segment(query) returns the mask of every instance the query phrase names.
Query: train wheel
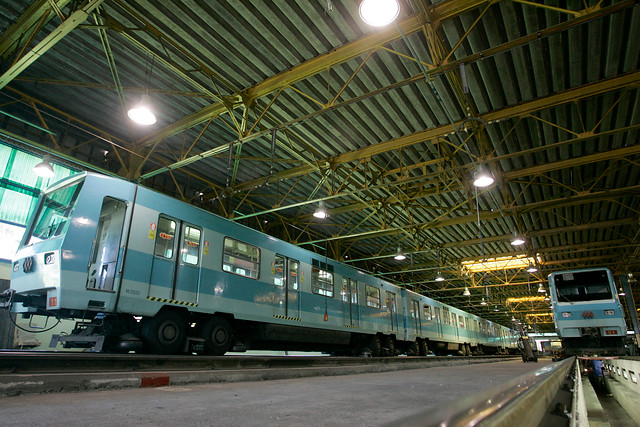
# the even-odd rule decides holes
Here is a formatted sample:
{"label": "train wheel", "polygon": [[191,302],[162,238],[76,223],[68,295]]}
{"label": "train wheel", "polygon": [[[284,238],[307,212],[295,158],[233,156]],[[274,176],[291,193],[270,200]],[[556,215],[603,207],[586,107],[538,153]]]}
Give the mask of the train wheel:
{"label": "train wheel", "polygon": [[395,341],[394,337],[390,336],[388,336],[384,338],[384,355],[390,357],[395,356]]}
{"label": "train wheel", "polygon": [[150,352],[156,354],[175,354],[179,352],[184,344],[186,329],[185,322],[179,314],[173,311],[161,311],[154,317],[145,323],[142,329],[142,335]]}
{"label": "train wheel", "polygon": [[417,338],[417,340],[408,345],[406,353],[410,356],[418,356],[420,349],[419,341]]}
{"label": "train wheel", "polygon": [[428,348],[428,344],[426,339],[423,339],[419,341],[419,355],[422,356],[427,356],[428,352],[429,352]]}
{"label": "train wheel", "polygon": [[202,338],[204,338],[204,348],[206,354],[220,356],[218,355],[223,355],[231,348],[233,336],[233,330],[227,319],[220,317],[214,317],[207,321],[202,331]]}
{"label": "train wheel", "polygon": [[370,340],[369,345],[371,352],[371,356],[374,357],[380,357],[382,354],[382,343],[381,339],[379,335],[374,335]]}

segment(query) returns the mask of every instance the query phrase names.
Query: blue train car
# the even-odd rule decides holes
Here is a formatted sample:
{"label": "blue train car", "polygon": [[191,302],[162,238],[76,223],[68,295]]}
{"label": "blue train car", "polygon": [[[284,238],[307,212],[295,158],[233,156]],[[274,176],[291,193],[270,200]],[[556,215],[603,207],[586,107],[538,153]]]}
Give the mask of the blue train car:
{"label": "blue train car", "polygon": [[566,355],[587,355],[591,354],[606,355],[622,355],[626,354],[624,343],[627,330],[622,307],[618,297],[612,273],[608,268],[592,268],[552,273],[549,277],[549,285],[551,293],[555,326],[562,343]]}
{"label": "blue train car", "polygon": [[514,334],[511,330],[391,284],[363,272],[130,182],[87,172],[67,178],[44,191],[14,260],[10,292],[6,295],[14,312],[79,319],[65,346],[92,346],[91,337],[103,337],[105,351],[144,351],[161,354],[195,351],[213,355],[248,349],[311,350],[355,355],[367,351],[376,356],[404,353],[426,355],[430,349],[439,354],[503,353],[515,349]]}

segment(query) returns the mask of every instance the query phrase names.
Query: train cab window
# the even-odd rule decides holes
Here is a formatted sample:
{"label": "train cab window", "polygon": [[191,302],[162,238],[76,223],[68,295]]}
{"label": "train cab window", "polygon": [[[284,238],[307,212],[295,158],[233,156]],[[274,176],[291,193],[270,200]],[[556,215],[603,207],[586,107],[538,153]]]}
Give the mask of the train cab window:
{"label": "train cab window", "polygon": [[201,235],[201,229],[185,224],[182,242],[181,254],[182,261],[187,264],[196,265],[199,263],[199,254]]}
{"label": "train cab window", "polygon": [[333,297],[334,293],[333,273],[315,266],[313,266],[312,269],[311,284],[313,293],[329,297]]}
{"label": "train cab window", "polygon": [[424,319],[427,320],[432,320],[432,310],[430,305],[424,305],[423,309],[424,311]]}
{"label": "train cab window", "polygon": [[170,219],[163,217],[159,217],[158,221],[154,253],[157,256],[169,259],[172,259],[175,249],[175,242],[176,222]]}
{"label": "train cab window", "polygon": [[366,290],[365,288],[366,296],[366,305],[369,307],[380,308],[380,290],[377,288],[366,284]]}
{"label": "train cab window", "polygon": [[37,218],[31,230],[25,237],[24,241],[27,246],[48,239],[66,234],[69,225],[69,221],[76,203],[83,182],[79,182],[56,190],[52,192],[44,194],[39,203]]}
{"label": "train cab window", "polygon": [[226,236],[224,239],[223,266],[223,270],[235,274],[250,278],[257,279],[259,274],[260,262],[260,249],[256,246],[251,245]]}

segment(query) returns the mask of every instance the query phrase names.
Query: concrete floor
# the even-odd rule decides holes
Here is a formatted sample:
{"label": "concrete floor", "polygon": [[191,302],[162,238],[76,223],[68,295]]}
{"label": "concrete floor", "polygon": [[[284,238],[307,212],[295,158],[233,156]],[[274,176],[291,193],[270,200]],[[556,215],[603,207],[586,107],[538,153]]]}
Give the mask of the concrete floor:
{"label": "concrete floor", "polygon": [[439,406],[479,391],[487,389],[523,374],[543,367],[552,362],[542,360],[538,363],[526,363],[515,361],[389,372],[384,373],[327,377],[316,377],[258,382],[222,383],[175,387],[110,390],[91,392],[48,394],[7,397],[0,399],[0,424],[4,426],[24,425],[45,426],[89,425],[94,426],[120,426],[124,425],[147,426],[169,425],[174,426],[262,426],[266,425],[363,426],[381,425],[414,414],[432,406]]}

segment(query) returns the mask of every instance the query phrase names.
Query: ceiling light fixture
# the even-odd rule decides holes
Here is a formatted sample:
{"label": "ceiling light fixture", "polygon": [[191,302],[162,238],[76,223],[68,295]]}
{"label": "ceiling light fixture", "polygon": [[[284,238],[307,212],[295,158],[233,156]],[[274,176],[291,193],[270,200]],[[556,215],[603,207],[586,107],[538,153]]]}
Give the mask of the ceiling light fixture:
{"label": "ceiling light fixture", "polygon": [[546,289],[544,287],[542,283],[539,284],[538,292],[541,293],[546,293]]}
{"label": "ceiling light fixture", "polygon": [[490,172],[486,170],[481,166],[479,166],[476,171],[474,178],[473,185],[477,187],[485,187],[489,186],[494,183],[494,179]]}
{"label": "ceiling light fixture", "polygon": [[362,20],[366,23],[373,26],[385,26],[395,21],[399,14],[400,8],[399,2],[396,0],[363,0],[360,4],[359,9],[359,13]]}
{"label": "ceiling light fixture", "polygon": [[150,108],[151,102],[150,98],[148,94],[143,94],[139,103],[129,110],[127,114],[132,121],[138,124],[147,126],[152,125],[156,123],[156,117]]}
{"label": "ceiling light fixture", "polygon": [[625,296],[626,294],[621,286],[619,289],[618,295],[621,296]]}
{"label": "ceiling light fixture", "polygon": [[440,282],[445,281],[445,277],[439,272],[438,272],[435,278],[436,283],[437,282]]}
{"label": "ceiling light fixture", "polygon": [[484,297],[482,297],[482,300],[480,304],[484,306],[488,305],[487,304],[487,303]]}
{"label": "ceiling light fixture", "polygon": [[534,273],[538,271],[537,267],[532,263],[530,261],[528,268],[527,266],[526,271],[530,273]]}
{"label": "ceiling light fixture", "polygon": [[398,247],[397,250],[396,254],[394,257],[395,260],[402,261],[406,259],[406,256],[402,251],[401,247]]}
{"label": "ceiling light fixture", "polygon": [[37,175],[44,178],[49,178],[54,177],[55,173],[52,166],[50,162],[51,158],[49,154],[45,154],[42,161],[32,168],[32,171]]}
{"label": "ceiling light fixture", "polygon": [[320,201],[316,210],[313,214],[314,218],[324,219],[328,217],[328,213],[323,201]]}
{"label": "ceiling light fixture", "polygon": [[463,296],[470,296],[471,294],[468,288],[469,287],[465,287],[465,289],[463,293]]}
{"label": "ceiling light fixture", "polygon": [[525,240],[516,232],[510,243],[512,244],[510,245],[516,246],[523,245],[525,242]]}

